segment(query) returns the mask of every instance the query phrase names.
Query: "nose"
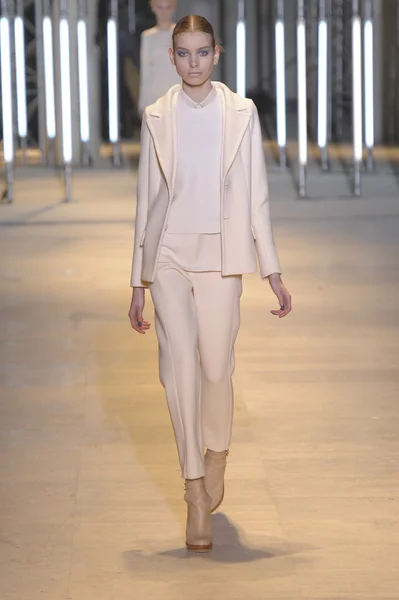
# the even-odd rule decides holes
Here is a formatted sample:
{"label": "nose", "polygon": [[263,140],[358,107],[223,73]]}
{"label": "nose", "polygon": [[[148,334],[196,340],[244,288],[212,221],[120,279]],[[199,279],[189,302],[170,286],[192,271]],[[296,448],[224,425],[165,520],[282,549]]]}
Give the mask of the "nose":
{"label": "nose", "polygon": [[198,59],[196,54],[195,53],[190,55],[190,67],[193,68],[197,66],[198,64]]}

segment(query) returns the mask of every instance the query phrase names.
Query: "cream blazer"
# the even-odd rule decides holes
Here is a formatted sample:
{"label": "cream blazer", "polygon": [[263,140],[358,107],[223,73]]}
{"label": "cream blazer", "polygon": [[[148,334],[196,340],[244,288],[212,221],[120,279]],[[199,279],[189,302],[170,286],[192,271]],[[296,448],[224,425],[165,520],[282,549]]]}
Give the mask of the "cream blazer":
{"label": "cream blazer", "polygon": [[[281,271],[273,237],[270,217],[267,176],[260,124],[257,110],[252,100],[241,98],[222,83],[213,82],[214,86],[221,90],[224,120],[223,127],[223,152],[221,170],[221,214],[222,272],[224,276],[256,272],[258,260],[262,278]],[[168,214],[173,201],[176,171],[176,101],[181,88],[180,84],[172,87],[167,94],[145,109],[141,132],[141,148],[138,172],[136,223],[131,282],[132,287],[146,287],[154,281],[163,235],[167,228]]]}

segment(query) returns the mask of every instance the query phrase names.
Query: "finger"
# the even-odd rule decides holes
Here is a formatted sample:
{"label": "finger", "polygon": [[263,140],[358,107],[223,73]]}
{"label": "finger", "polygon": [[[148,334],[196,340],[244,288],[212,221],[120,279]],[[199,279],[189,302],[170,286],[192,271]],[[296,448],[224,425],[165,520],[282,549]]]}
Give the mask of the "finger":
{"label": "finger", "polygon": [[150,329],[151,325],[148,321],[144,320],[140,314],[142,313],[139,313],[139,315],[136,320],[135,325],[136,330],[140,332],[140,333],[144,333]]}
{"label": "finger", "polygon": [[280,308],[277,310],[271,310],[270,312],[275,315],[278,316],[279,316],[285,312],[286,310],[286,305],[283,296],[277,296],[280,304]]}
{"label": "finger", "polygon": [[[146,321],[142,321],[142,322],[138,322],[137,325],[141,330],[146,330],[150,329],[151,325],[150,323]],[[141,325],[139,324],[141,323]]]}
{"label": "finger", "polygon": [[284,303],[285,307],[284,314],[281,316],[285,316],[287,315],[291,312],[292,308],[292,303],[291,296],[285,290],[284,297]]}
{"label": "finger", "polygon": [[142,311],[141,309],[136,309],[136,313],[137,323],[138,327],[142,327],[144,321]]}
{"label": "finger", "polygon": [[289,306],[288,305],[285,309],[280,312],[279,317],[282,318],[288,315],[291,311],[291,307]]}
{"label": "finger", "polygon": [[278,313],[279,318],[282,318],[286,316],[290,311],[291,310],[287,307],[284,307],[284,309],[280,309],[280,311],[277,311]]}
{"label": "finger", "polygon": [[143,324],[146,323],[147,325],[147,322],[140,321],[138,316],[137,313],[133,312],[134,313],[129,313],[129,317],[131,325],[132,328],[139,333],[144,333],[143,328]]}
{"label": "finger", "polygon": [[274,315],[279,317],[280,318],[284,317],[291,311],[291,307],[284,304],[282,304],[280,309],[278,310],[271,310],[270,312]]}
{"label": "finger", "polygon": [[142,320],[141,320],[137,318],[136,320],[135,318],[135,322],[138,327],[144,327],[149,325],[149,322]]}

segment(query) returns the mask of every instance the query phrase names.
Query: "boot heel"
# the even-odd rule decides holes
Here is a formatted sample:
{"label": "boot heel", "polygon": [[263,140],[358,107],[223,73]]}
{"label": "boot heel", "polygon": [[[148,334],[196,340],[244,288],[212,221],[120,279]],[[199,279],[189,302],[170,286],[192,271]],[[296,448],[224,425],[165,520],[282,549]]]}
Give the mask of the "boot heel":
{"label": "boot heel", "polygon": [[213,545],[212,543],[205,545],[196,545],[190,544],[186,541],[186,546],[187,550],[200,553],[204,553],[208,552],[213,549]]}
{"label": "boot heel", "polygon": [[203,477],[195,480],[186,479],[186,486],[185,499],[187,506],[186,546],[188,550],[198,552],[209,552],[212,548],[212,536],[210,511],[211,507],[211,500],[206,491]]}

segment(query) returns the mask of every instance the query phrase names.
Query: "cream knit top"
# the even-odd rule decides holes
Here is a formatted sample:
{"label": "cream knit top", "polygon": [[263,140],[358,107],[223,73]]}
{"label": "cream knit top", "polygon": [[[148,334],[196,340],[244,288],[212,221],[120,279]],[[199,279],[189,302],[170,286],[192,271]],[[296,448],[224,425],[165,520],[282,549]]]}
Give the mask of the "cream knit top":
{"label": "cream knit top", "polygon": [[203,102],[197,104],[181,89],[177,102],[177,163],[175,186],[175,193],[171,206],[167,226],[162,245],[160,261],[173,260],[182,268],[191,271],[221,271],[221,216],[220,212],[221,194],[221,170],[223,135],[222,101],[216,87],[211,92]]}
{"label": "cream knit top", "polygon": [[169,214],[168,227],[168,233],[220,233],[220,196],[222,141],[222,103],[216,88],[213,88],[207,98],[201,103],[196,103],[182,90],[179,95],[177,102],[177,166],[174,190],[175,194]]}

